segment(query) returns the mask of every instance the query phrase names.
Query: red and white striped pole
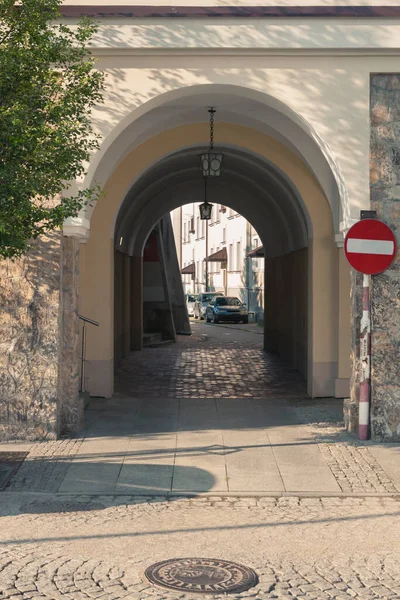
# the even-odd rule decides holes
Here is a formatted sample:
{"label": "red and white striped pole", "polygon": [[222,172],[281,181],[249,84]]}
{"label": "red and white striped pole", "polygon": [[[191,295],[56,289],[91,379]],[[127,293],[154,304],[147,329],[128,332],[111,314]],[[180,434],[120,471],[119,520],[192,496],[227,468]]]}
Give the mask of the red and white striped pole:
{"label": "red and white striped pole", "polygon": [[360,354],[361,370],[360,385],[359,408],[359,440],[369,440],[370,407],[371,387],[371,328],[370,305],[370,275],[363,274],[363,312],[361,321],[360,336]]}

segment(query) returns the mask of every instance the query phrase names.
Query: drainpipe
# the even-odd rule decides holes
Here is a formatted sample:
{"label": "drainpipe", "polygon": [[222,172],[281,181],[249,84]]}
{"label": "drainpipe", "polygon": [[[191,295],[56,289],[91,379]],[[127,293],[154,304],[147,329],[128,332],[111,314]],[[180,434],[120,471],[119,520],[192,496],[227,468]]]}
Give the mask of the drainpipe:
{"label": "drainpipe", "polygon": [[246,276],[247,298],[247,308],[250,312],[250,265],[252,265],[251,258],[247,256],[248,253],[251,248],[251,224],[246,220]]}
{"label": "drainpipe", "polygon": [[183,233],[183,206],[181,206],[180,209],[180,248],[179,263],[179,267],[181,271],[182,269],[182,263],[183,245],[183,241],[182,237]]}
{"label": "drainpipe", "polygon": [[208,260],[207,262],[208,254],[208,220],[206,220],[205,223],[206,227],[205,236],[205,247],[206,245],[205,252],[205,291],[208,292]]}

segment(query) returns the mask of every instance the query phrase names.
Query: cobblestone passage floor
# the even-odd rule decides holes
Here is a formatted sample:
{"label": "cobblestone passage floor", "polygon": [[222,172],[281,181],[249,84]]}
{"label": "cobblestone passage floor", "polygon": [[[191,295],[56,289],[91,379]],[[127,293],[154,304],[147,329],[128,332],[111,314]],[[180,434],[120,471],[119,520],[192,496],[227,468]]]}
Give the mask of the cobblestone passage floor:
{"label": "cobblestone passage floor", "polygon": [[145,348],[141,353],[133,353],[121,363],[116,375],[116,391],[118,395],[131,396],[133,391],[136,396],[147,398],[157,398],[161,395],[168,398],[236,398],[295,397],[304,397],[306,393],[305,383],[299,373],[275,356],[264,352],[262,348],[262,336],[255,332],[247,333],[240,330],[210,325],[193,325],[195,333],[193,339],[181,336],[180,343],[168,347],[154,348]]}

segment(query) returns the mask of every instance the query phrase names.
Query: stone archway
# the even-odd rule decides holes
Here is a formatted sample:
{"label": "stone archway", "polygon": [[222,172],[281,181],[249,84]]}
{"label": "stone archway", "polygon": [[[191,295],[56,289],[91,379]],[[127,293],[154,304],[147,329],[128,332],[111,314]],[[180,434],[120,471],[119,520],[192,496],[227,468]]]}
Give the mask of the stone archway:
{"label": "stone archway", "polygon": [[[282,173],[298,195],[292,197],[292,222],[299,218],[299,210],[304,222],[288,236],[285,232],[285,220],[274,219],[282,227],[275,240],[275,253],[271,245],[270,258],[275,261],[275,272],[280,271],[279,257],[293,255],[281,268],[288,269],[295,252],[308,246],[308,267],[301,280],[303,285],[307,280],[307,367],[310,396],[334,395],[336,387],[349,376],[340,377],[341,365],[338,349],[341,333],[344,337],[348,332],[340,328],[338,320],[338,303],[341,295],[344,304],[347,291],[346,270],[340,271],[340,251],[335,245],[332,213],[321,187],[304,161],[283,144],[260,132],[230,123],[219,123],[217,142],[234,153],[240,153],[274,167],[276,176]],[[182,203],[183,196],[167,201],[157,194],[149,201],[138,193],[135,202],[130,200],[129,191],[158,164],[186,148],[189,140],[194,148],[206,144],[208,130],[205,123],[189,125],[166,131],[147,141],[131,152],[117,167],[105,185],[106,197],[99,202],[92,216],[90,240],[82,248],[82,272],[89,274],[87,280],[82,279],[80,299],[82,311],[93,316],[102,323],[102,328],[93,333],[89,346],[90,374],[94,395],[112,396],[113,366],[113,309],[114,249],[122,239],[122,247],[128,260],[139,265],[144,242],[155,221],[165,212]],[[260,199],[253,215],[246,214],[250,209],[233,206],[251,220],[256,218],[261,237],[267,247],[274,230],[266,226],[273,205],[267,202],[265,193]],[[118,215],[125,198],[131,212],[130,225],[131,237],[125,247],[125,236]],[[283,354],[287,332],[279,331],[278,348]],[[295,312],[290,310],[290,319],[296,320]],[[114,222],[116,226],[118,241],[114,239]],[[136,280],[140,281],[140,272],[136,270]],[[295,289],[295,282],[286,289]],[[300,272],[295,266],[292,272]]]}

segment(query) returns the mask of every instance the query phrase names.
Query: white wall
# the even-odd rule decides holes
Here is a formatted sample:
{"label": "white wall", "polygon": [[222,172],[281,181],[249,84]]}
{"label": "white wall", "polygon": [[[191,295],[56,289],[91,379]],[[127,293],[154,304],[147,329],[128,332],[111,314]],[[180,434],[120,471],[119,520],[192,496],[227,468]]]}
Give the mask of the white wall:
{"label": "white wall", "polygon": [[[167,118],[170,127],[199,121],[204,113],[188,108],[186,94],[197,85],[205,89],[195,95],[202,110],[215,100],[216,87],[236,86],[249,94],[265,94],[265,104],[260,113],[241,99],[235,102],[218,99],[219,119],[256,128],[297,149],[309,164],[330,202],[334,204],[339,202],[335,195],[340,194],[341,211],[334,211],[335,235],[358,219],[360,209],[369,208],[369,79],[372,72],[397,72],[400,52],[400,19],[363,18],[279,18],[135,19],[115,18],[98,18],[99,28],[93,43],[93,52],[99,59],[97,64],[107,75],[107,87],[104,104],[94,111],[93,122],[102,139],[101,150],[95,153],[85,184],[105,183],[115,168],[134,147],[158,133]],[[313,142],[317,143],[330,168],[312,164],[316,155]],[[348,0],[345,5],[382,6],[381,2],[370,0]],[[319,6],[334,6],[335,0],[307,0],[299,4]],[[90,209],[82,222],[75,223],[89,232]],[[204,6],[225,6],[225,0],[205,0]],[[157,108],[165,102],[172,103],[167,114],[164,107],[157,115]],[[282,7],[299,5],[295,0],[283,0]],[[191,6],[190,0],[180,0],[179,5]],[[246,0],[236,0],[235,6],[247,5]],[[398,0],[391,0],[384,5],[398,6]],[[73,0],[74,4],[87,4],[86,0]],[[147,113],[149,121],[137,123]],[[258,1],[259,6],[277,3]],[[301,140],[302,131],[307,133],[307,140]],[[332,172],[339,190],[335,192]],[[75,19],[64,19],[71,26]],[[160,5],[158,0],[149,4]]]}

